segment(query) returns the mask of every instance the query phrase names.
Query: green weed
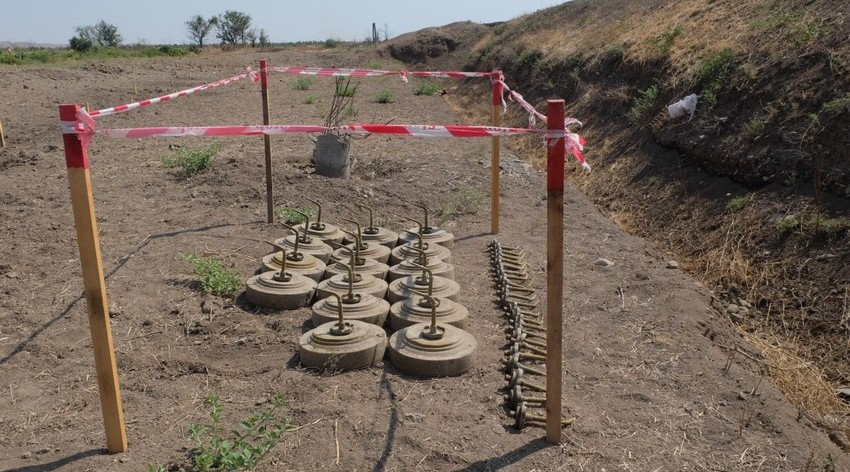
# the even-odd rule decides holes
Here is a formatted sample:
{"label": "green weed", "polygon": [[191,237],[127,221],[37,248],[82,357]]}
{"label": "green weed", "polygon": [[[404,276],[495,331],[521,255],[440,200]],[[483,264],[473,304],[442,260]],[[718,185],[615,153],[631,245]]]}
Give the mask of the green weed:
{"label": "green weed", "polygon": [[173,156],[162,158],[163,165],[167,168],[173,168],[178,167],[182,169],[183,173],[186,177],[208,170],[212,165],[213,158],[220,150],[220,144],[217,142],[213,142],[207,146],[201,145],[194,147],[182,147],[177,150]]}
{"label": "green weed", "polygon": [[318,95],[314,94],[309,94],[305,99],[304,103],[309,105],[312,104],[316,103],[318,99]]}
{"label": "green weed", "polygon": [[254,468],[262,459],[280,440],[285,432],[291,429],[290,418],[279,416],[279,410],[284,406],[282,395],[277,394],[268,408],[260,412],[256,412],[240,423],[238,428],[232,430],[227,434],[222,423],[223,409],[220,397],[216,395],[207,396],[204,402],[210,409],[210,421],[204,425],[192,424],[189,428],[189,438],[196,448],[192,458],[193,470],[200,472],[215,471],[230,471]]}
{"label": "green weed", "polygon": [[697,71],[697,81],[705,88],[715,90],[721,87],[728,77],[734,64],[735,56],[734,51],[728,48],[721,51],[710,53],[703,62]]}
{"label": "green weed", "polygon": [[628,116],[633,123],[639,123],[650,110],[655,107],[658,97],[658,89],[657,85],[653,85],[640,92],[640,96],[635,101],[628,113]]}
{"label": "green weed", "polygon": [[280,206],[275,208],[275,213],[286,223],[290,225],[295,225],[303,223],[305,219],[298,211],[305,214],[309,217],[313,215],[314,210],[311,208],[297,209]]}
{"label": "green weed", "polygon": [[727,210],[734,212],[740,211],[754,201],[756,195],[751,193],[744,195],[734,197],[727,202],[726,206]]}
{"label": "green weed", "polygon": [[414,91],[414,95],[422,95],[431,96],[439,92],[440,88],[433,82],[426,81],[420,83]]}
{"label": "green weed", "polygon": [[226,298],[232,298],[242,289],[242,281],[238,274],[225,268],[219,260],[200,258],[193,254],[180,252],[182,258],[193,266],[195,274],[199,276],[202,290],[206,293]]}
{"label": "green weed", "polygon": [[353,97],[356,93],[359,84],[351,85],[347,82],[337,87],[337,94],[342,97]]}
{"label": "green weed", "polygon": [[479,208],[485,197],[479,191],[472,187],[464,187],[448,201],[444,202],[436,214],[441,224],[451,219],[465,215],[476,214],[479,210]]}
{"label": "green weed", "polygon": [[377,94],[374,100],[377,103],[386,104],[395,102],[395,98],[393,92],[389,90],[383,90]]}
{"label": "green weed", "polygon": [[746,133],[750,138],[750,139],[754,139],[762,135],[765,129],[766,125],[764,118],[756,116],[752,118],[744,125],[744,129]]}
{"label": "green weed", "polygon": [[832,100],[826,103],[822,107],[822,112],[831,115],[837,115],[846,112],[850,111],[850,93],[847,93],[842,97]]}
{"label": "green weed", "polygon": [[312,85],[314,81],[312,77],[298,77],[291,85],[292,89],[297,90],[309,90]]}
{"label": "green weed", "polygon": [[801,223],[799,219],[796,215],[790,214],[792,215],[787,215],[779,220],[778,219],[777,226],[778,230],[784,233],[790,233],[796,230],[801,227]]}
{"label": "green weed", "polygon": [[668,56],[673,43],[683,32],[682,26],[677,25],[653,39],[652,44],[655,49],[663,56]]}

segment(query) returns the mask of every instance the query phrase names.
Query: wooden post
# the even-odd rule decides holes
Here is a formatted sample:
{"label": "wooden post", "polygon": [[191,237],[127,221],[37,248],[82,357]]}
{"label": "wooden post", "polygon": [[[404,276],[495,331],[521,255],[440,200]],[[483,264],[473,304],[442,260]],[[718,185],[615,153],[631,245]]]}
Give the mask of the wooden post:
{"label": "wooden post", "polygon": [[[499,218],[500,208],[500,138],[495,135],[492,139],[491,174],[491,234],[498,234],[500,223]],[[494,127],[499,127],[501,123],[502,95],[503,90],[501,84],[496,81],[501,80],[502,74],[500,70],[496,69],[492,72],[492,121]]]}
{"label": "wooden post", "polygon": [[[272,160],[270,136],[267,134],[263,134],[265,157],[265,173],[267,196],[267,222],[271,224],[274,220],[274,203],[272,173]],[[270,125],[269,101],[268,90],[268,81],[267,60],[260,60],[260,73],[262,94],[263,120],[264,125]]]}
{"label": "wooden post", "polygon": [[[95,215],[87,151],[77,134],[63,134],[70,191],[82,271],[85,297],[89,320],[99,392],[108,449],[110,454],[127,451],[127,443],[124,418],[106,296],[105,283]],[[63,123],[72,123],[76,121],[79,105],[66,105],[60,105],[60,118]]]}
{"label": "wooden post", "polygon": [[[557,138],[547,138],[547,145],[547,309],[546,318],[547,326],[546,349],[547,354],[546,369],[546,438],[549,443],[557,444],[561,442],[562,372],[562,314],[563,292],[563,203],[565,157],[564,136]],[[547,106],[547,115],[548,131],[564,132],[564,100],[549,100]]]}
{"label": "wooden post", "polygon": [[0,121],[0,147],[5,148],[6,144],[4,132],[2,124],[2,121]]}

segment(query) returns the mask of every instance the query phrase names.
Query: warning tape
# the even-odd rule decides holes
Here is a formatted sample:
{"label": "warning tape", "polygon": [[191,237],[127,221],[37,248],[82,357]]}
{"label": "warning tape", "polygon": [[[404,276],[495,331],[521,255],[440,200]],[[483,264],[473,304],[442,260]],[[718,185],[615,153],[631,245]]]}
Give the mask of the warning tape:
{"label": "warning tape", "polygon": [[232,83],[250,76],[255,83],[258,79],[255,72],[252,72],[249,67],[245,73],[211,83],[180,91],[170,94],[154,98],[132,103],[104,109],[92,111],[88,113],[92,118],[97,118],[140,108],[148,106],[152,104],[165,102],[201,91],[207,90]]}
{"label": "warning tape", "polygon": [[359,77],[382,76],[391,76],[398,75],[406,82],[409,75],[418,77],[441,78],[455,78],[459,79],[468,78],[491,78],[493,73],[487,72],[440,71],[398,71],[363,69],[333,68],[305,67],[268,67],[267,70],[280,73],[334,77]]}
{"label": "warning tape", "polygon": [[361,124],[330,127],[311,125],[255,125],[233,126],[181,127],[156,127],[94,130],[93,124],[79,120],[75,122],[62,122],[62,134],[95,135],[116,138],[132,138],[197,136],[201,137],[251,135],[277,135],[303,133],[309,134],[334,132],[353,134],[382,134],[413,137],[441,137],[476,138],[502,136],[513,136],[527,134],[542,135],[553,139],[564,138],[567,133],[536,129],[459,125],[415,125]]}

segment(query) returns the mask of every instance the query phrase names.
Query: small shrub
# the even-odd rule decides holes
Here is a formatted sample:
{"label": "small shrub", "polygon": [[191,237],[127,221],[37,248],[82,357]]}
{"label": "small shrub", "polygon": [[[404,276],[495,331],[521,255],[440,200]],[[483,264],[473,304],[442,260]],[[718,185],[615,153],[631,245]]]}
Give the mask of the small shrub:
{"label": "small shrub", "polygon": [[726,207],[729,210],[735,212],[741,210],[746,207],[756,199],[754,194],[750,193],[745,195],[734,197],[727,202]]}
{"label": "small shrub", "polygon": [[178,46],[167,45],[163,45],[158,48],[159,53],[169,56],[174,57],[178,57],[187,55],[190,51],[186,48]]}
{"label": "small shrub", "polygon": [[317,102],[318,98],[319,97],[315,94],[309,94],[305,99],[304,103],[310,105],[308,104],[313,104]]}
{"label": "small shrub", "polygon": [[338,40],[328,38],[330,39],[325,40],[323,44],[325,48],[331,49],[336,48],[339,44]]}
{"label": "small shrub", "polygon": [[640,97],[637,98],[629,111],[628,116],[633,123],[639,123],[645,116],[656,104],[658,96],[658,89],[657,85],[653,85],[640,92]]}
{"label": "small shrub", "polygon": [[790,214],[792,215],[787,215],[779,220],[777,223],[777,229],[784,233],[788,233],[792,232],[801,227],[801,223],[799,219],[796,215]]}
{"label": "small shrub", "polygon": [[190,176],[208,170],[212,165],[212,161],[214,157],[220,150],[220,145],[217,141],[205,146],[203,145],[195,147],[185,147],[178,149],[172,157],[163,157],[162,161],[165,167],[169,168],[180,167],[185,175]]}
{"label": "small shrub", "polygon": [[845,217],[829,218],[819,213],[808,218],[805,223],[804,226],[809,229],[815,234],[821,234],[829,236],[834,236],[841,232],[850,228],[850,219]]}
{"label": "small shrub", "polygon": [[822,107],[822,111],[827,114],[832,115],[837,115],[846,112],[850,111],[850,93],[847,93],[842,97],[832,100],[826,103]]}
{"label": "small shrub", "polygon": [[760,117],[752,117],[744,126],[745,132],[752,140],[762,135],[765,129],[766,125],[765,120]]}
{"label": "small shrub", "polygon": [[200,258],[194,254],[186,253],[180,253],[182,258],[193,266],[195,274],[199,276],[202,290],[206,293],[226,298],[233,298],[242,287],[241,278],[235,273],[225,268],[219,260]]}
{"label": "small shrub", "polygon": [[192,424],[189,428],[189,438],[196,448],[192,458],[193,470],[200,472],[215,471],[229,471],[254,468],[262,459],[280,440],[285,432],[291,429],[290,418],[279,416],[279,411],[284,405],[281,394],[276,394],[270,407],[260,412],[256,412],[240,423],[238,429],[231,430],[227,438],[222,421],[223,409],[220,397],[216,395],[207,396],[203,402],[210,408],[210,422],[205,425]]}
{"label": "small shrub", "polygon": [[652,44],[655,49],[664,56],[669,55],[670,49],[676,38],[680,36],[683,32],[682,26],[677,25],[653,39]]}
{"label": "small shrub", "polygon": [[697,81],[705,88],[715,90],[720,88],[727,79],[733,67],[735,58],[734,51],[728,48],[721,51],[710,53],[697,71]]}
{"label": "small shrub", "polygon": [[[286,224],[295,225],[305,222],[305,218],[294,209],[289,207],[284,207],[280,206],[275,208],[275,212],[277,216],[283,219]],[[309,217],[313,215],[313,208],[306,208],[298,211],[300,211]]]}
{"label": "small shrub", "polygon": [[295,90],[308,90],[312,86],[313,82],[313,78],[309,77],[298,77],[290,86]]}
{"label": "small shrub", "polygon": [[395,98],[393,92],[389,90],[383,90],[377,94],[374,100],[377,103],[386,104],[395,102]]}
{"label": "small shrub", "polygon": [[414,95],[422,95],[431,96],[437,93],[441,89],[437,85],[432,82],[426,82],[421,82],[418,86],[414,91]]}

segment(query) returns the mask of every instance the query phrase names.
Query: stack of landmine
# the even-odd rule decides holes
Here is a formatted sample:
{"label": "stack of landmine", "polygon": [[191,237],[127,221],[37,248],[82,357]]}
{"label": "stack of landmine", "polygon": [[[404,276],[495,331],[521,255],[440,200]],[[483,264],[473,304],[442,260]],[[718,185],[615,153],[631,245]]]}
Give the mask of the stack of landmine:
{"label": "stack of landmine", "polygon": [[349,231],[321,221],[321,207],[316,222],[307,221],[297,227],[286,226],[293,234],[275,241],[274,245],[280,250],[263,258],[263,273],[248,280],[246,292],[249,301],[260,306],[293,309],[311,304],[315,293],[311,319],[315,329],[304,334],[298,342],[302,365],[324,369],[347,370],[371,365],[381,360],[387,345],[386,333],[382,329],[389,315],[389,329],[395,332],[389,340],[390,360],[401,370],[415,375],[428,376],[458,375],[471,367],[476,341],[465,330],[469,312],[457,302],[460,288],[455,281],[450,249],[455,237],[441,228],[427,226],[427,209],[425,223],[399,234],[375,225],[369,208],[369,226],[363,229],[354,220],[347,220],[357,231]]}

